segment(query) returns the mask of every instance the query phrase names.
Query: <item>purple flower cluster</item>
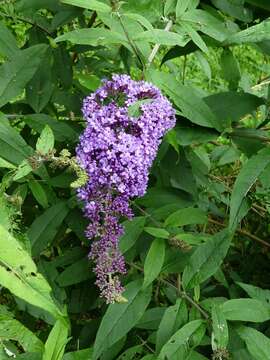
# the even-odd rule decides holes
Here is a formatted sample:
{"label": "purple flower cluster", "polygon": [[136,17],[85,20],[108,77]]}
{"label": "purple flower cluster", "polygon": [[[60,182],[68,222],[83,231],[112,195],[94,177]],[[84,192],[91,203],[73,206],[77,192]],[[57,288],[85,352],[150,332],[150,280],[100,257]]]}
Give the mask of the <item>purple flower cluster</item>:
{"label": "purple flower cluster", "polygon": [[[114,75],[110,81],[104,81],[103,86],[84,100],[82,112],[87,124],[85,131],[81,136],[77,151],[77,159],[80,165],[86,172],[89,178],[87,184],[78,190],[78,198],[83,201],[85,214],[90,221],[85,235],[90,239],[95,238],[91,248],[90,257],[95,263],[96,283],[100,289],[102,297],[106,299],[107,303],[112,303],[120,300],[123,290],[118,275],[126,273],[124,259],[119,250],[119,239],[123,233],[123,228],[119,223],[119,218],[126,217],[130,219],[133,215],[129,205],[129,200],[134,197],[144,195],[147,186],[149,170],[155,157],[162,137],[175,123],[175,114],[170,102],[164,97],[158,89],[151,84],[143,81],[133,81],[128,75]],[[130,115],[130,109],[138,106],[138,113]]]}

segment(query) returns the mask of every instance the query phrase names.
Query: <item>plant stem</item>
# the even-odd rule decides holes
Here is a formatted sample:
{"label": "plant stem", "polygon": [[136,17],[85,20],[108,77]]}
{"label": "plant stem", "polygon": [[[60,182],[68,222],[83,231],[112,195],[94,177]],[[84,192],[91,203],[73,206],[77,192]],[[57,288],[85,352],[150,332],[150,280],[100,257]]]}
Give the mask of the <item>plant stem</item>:
{"label": "plant stem", "polygon": [[[205,310],[196,302],[184,291],[180,290],[174,285],[167,280],[166,279],[158,278],[159,281],[164,284],[170,286],[176,290],[178,291],[179,296],[185,299],[201,313],[205,319],[209,320],[209,316]],[[144,272],[143,268],[134,263],[128,263],[130,266],[140,271],[140,272]]]}
{"label": "plant stem", "polygon": [[144,69],[145,66],[143,60],[141,58],[139,50],[136,45],[132,40],[129,35],[127,30],[126,29],[124,24],[120,13],[118,12],[116,12],[117,15],[119,19],[120,23],[120,24],[127,39],[127,40],[131,47],[138,60]]}
{"label": "plant stem", "polygon": [[[161,44],[156,44],[152,50],[148,58],[148,61],[147,66],[150,66],[154,59],[154,58],[156,55],[159,49],[160,45]],[[164,31],[170,31],[171,28],[173,24],[172,20],[169,20],[165,27]]]}
{"label": "plant stem", "polygon": [[[237,229],[236,232],[242,235],[244,235],[257,242],[260,243],[265,246],[270,248],[270,243],[269,243],[262,239],[256,236],[245,230],[239,229]],[[223,227],[224,227],[228,226],[216,220],[209,218],[208,217],[208,221],[212,223],[213,224]]]}

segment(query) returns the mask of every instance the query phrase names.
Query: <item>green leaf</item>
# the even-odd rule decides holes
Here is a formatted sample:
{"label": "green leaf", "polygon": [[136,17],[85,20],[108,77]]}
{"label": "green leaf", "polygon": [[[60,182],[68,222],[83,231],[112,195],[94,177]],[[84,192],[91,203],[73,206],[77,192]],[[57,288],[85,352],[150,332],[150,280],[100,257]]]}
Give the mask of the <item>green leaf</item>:
{"label": "green leaf", "polygon": [[61,201],[47,209],[44,213],[35,219],[28,230],[27,234],[30,240],[32,248],[32,252],[33,256],[39,255],[53,240],[56,235],[59,228],[69,211],[66,201]]}
{"label": "green leaf", "polygon": [[270,290],[266,289],[262,289],[258,287],[249,284],[245,284],[240,282],[236,282],[251,298],[259,300],[263,302],[268,305],[269,308],[270,304]]}
{"label": "green leaf", "polygon": [[102,2],[95,0],[61,0],[61,3],[72,5],[100,12],[110,13],[112,10],[110,6]]}
{"label": "green leaf", "polygon": [[17,342],[23,347],[24,351],[35,352],[42,352],[44,347],[42,341],[38,339],[38,337],[21,323],[13,318],[11,314],[1,314],[0,310],[0,336],[1,340],[12,340]]}
{"label": "green leaf", "polygon": [[21,51],[9,62],[4,63],[0,68],[0,76],[1,80],[0,87],[0,107],[1,107],[17,96],[20,95],[23,90],[28,82],[33,76],[37,70],[44,55],[47,49],[47,45],[39,44],[41,45],[36,45]]}
{"label": "green leaf", "polygon": [[181,22],[191,23],[194,28],[198,31],[202,32],[211,37],[221,42],[225,40],[230,34],[226,27],[225,27],[224,23],[219,20],[206,11],[199,9],[194,9],[184,13],[181,17]]}
{"label": "green leaf", "polygon": [[187,322],[188,318],[187,308],[185,303],[183,299],[178,299],[175,305],[168,307],[165,312],[160,323],[157,333],[156,342],[156,351],[159,353],[162,347],[181,326]]}
{"label": "green leaf", "polygon": [[0,112],[0,139],[1,157],[13,164],[19,165],[19,164],[33,153],[33,149],[29,146],[26,143],[17,130],[11,126],[4,116]]}
{"label": "green leaf", "polygon": [[174,334],[162,348],[158,357],[159,360],[171,359],[181,347],[183,347],[187,350],[189,340],[194,333],[198,329],[203,325],[203,321],[201,320],[195,320],[190,322],[185,325]]}
{"label": "green leaf", "polygon": [[45,155],[49,153],[49,151],[52,151],[54,147],[54,135],[51,129],[47,124],[42,131],[39,138],[38,139],[36,145],[36,150],[43,155]]}
{"label": "green leaf", "polygon": [[269,307],[259,300],[242,298],[244,299],[235,299],[229,300],[225,302],[221,305],[221,311],[223,312],[224,316],[227,320],[240,321],[258,322],[262,322],[266,321],[270,319],[270,312]]}
{"label": "green leaf", "polygon": [[126,38],[119,33],[103,28],[92,28],[90,29],[81,29],[72,31],[60,36],[55,39],[56,43],[63,41],[69,41],[74,44],[86,45],[97,46],[101,45],[122,44],[126,45]]}
{"label": "green leaf", "polygon": [[256,43],[261,42],[266,40],[270,40],[270,22],[268,19],[263,21],[258,24],[236,33],[228,37],[225,42],[226,45],[235,44]]}
{"label": "green leaf", "polygon": [[223,77],[229,84],[229,89],[232,90],[237,90],[239,81],[240,81],[241,77],[241,75],[239,65],[231,50],[226,48],[224,48],[222,54],[221,53],[220,63]]}
{"label": "green leaf", "polygon": [[62,321],[58,320],[55,324],[51,331],[47,340],[45,344],[45,350],[43,355],[42,360],[62,360],[66,344],[68,341],[67,337],[68,335],[68,329],[66,325]]}
{"label": "green leaf", "polygon": [[141,290],[142,284],[142,280],[137,280],[130,283],[126,286],[126,290],[123,297],[127,298],[128,302],[123,304],[111,304],[103,317],[96,338],[94,348],[93,360],[97,360],[102,353],[109,348],[130,331],[138,322],[144,313],[151,299],[151,286],[144,290]]}
{"label": "green leaf", "polygon": [[160,323],[161,319],[164,314],[165,310],[165,307],[154,307],[156,308],[151,308],[147,310],[146,311],[138,323],[137,322],[136,328],[143,329],[156,330],[158,327]]}
{"label": "green leaf", "polygon": [[189,35],[191,39],[198,47],[201,50],[205,53],[207,53],[209,52],[207,46],[202,38],[198,33],[197,31],[193,29],[193,28],[190,24],[186,23],[182,23],[180,29],[182,28],[188,35]]}
{"label": "green leaf", "polygon": [[190,4],[192,0],[179,0],[177,1],[176,10],[176,18],[181,17],[187,9]]}
{"label": "green leaf", "polygon": [[243,6],[244,2],[240,1],[222,0],[212,0],[213,4],[219,9],[223,12],[235,18],[244,22],[248,22],[252,21],[252,10]]}
{"label": "green leaf", "polygon": [[40,134],[46,125],[50,127],[53,132],[56,141],[61,141],[59,142],[68,141],[73,143],[76,142],[78,138],[78,134],[73,128],[68,121],[61,120],[57,120],[45,114],[32,114],[24,117],[25,123]]}
{"label": "green leaf", "polygon": [[141,105],[148,104],[146,103],[150,103],[154,100],[152,99],[142,99],[137,101],[133,104],[128,107],[128,115],[131,117],[139,117],[141,114]]}
{"label": "green leaf", "polygon": [[138,41],[144,41],[157,44],[172,46],[176,45],[180,46],[184,46],[188,43],[189,39],[186,37],[177,33],[169,31],[158,29],[152,29],[154,30],[149,30],[142,32],[138,34],[133,37],[133,40]]}
{"label": "green leaf", "polygon": [[129,18],[133,20],[135,20],[144,27],[148,30],[152,30],[153,28],[152,24],[147,20],[147,18],[139,14],[135,13],[124,13],[123,16]]}
{"label": "green leaf", "polygon": [[249,352],[254,360],[269,360],[270,358],[269,352],[270,346],[270,339],[266,336],[260,332],[255,329],[248,327],[240,326],[242,327],[237,328],[236,330],[238,334],[244,342],[245,342]]}
{"label": "green leaf", "polygon": [[194,87],[183,85],[175,79],[175,76],[166,73],[162,73],[156,70],[152,70],[147,73],[149,80],[165,91],[172,100],[176,106],[176,107],[180,109],[182,113],[182,115],[195,124],[207,127],[219,129],[220,127],[219,121],[211,110],[201,97],[198,92]]}
{"label": "green leaf", "polygon": [[145,231],[151,235],[158,238],[168,239],[168,238],[170,235],[168,231],[164,229],[160,228],[149,227],[145,227],[144,230]]}
{"label": "green leaf", "polygon": [[146,257],[144,265],[144,279],[143,288],[145,288],[149,286],[158,276],[162,268],[164,262],[165,254],[165,244],[164,240],[160,238],[156,238],[152,243]]}
{"label": "green leaf", "polygon": [[19,49],[15,38],[12,34],[7,28],[2,21],[1,23],[0,21],[0,54],[4,56],[6,56],[11,59],[17,56],[19,52]]}
{"label": "green leaf", "polygon": [[23,160],[21,164],[18,167],[14,175],[13,180],[14,181],[16,181],[26,176],[30,173],[32,172],[32,168],[28,161],[27,160]]}
{"label": "green leaf", "polygon": [[187,225],[192,224],[203,224],[207,223],[207,217],[204,211],[198,208],[189,207],[182,209],[178,210],[170,215],[169,216],[165,221],[165,226],[173,226],[178,227]]}
{"label": "green leaf", "polygon": [[184,270],[183,277],[183,284],[184,288],[192,288],[206,280],[211,276],[216,273],[224,258],[225,257],[231,242],[231,238],[226,230],[224,230],[216,234],[210,239],[205,243],[197,247],[196,251],[192,255],[187,265]]}
{"label": "green leaf", "polygon": [[48,103],[50,99],[53,92],[54,86],[52,75],[52,56],[51,52],[47,51],[46,56],[40,64],[38,69],[33,77],[27,85],[26,90],[26,100],[36,113],[40,113],[43,109]]}
{"label": "green leaf", "polygon": [[238,223],[239,219],[239,215],[242,204],[247,194],[252,186],[263,171],[270,162],[270,150],[267,146],[257,154],[253,156],[244,164],[239,173],[233,187],[230,204],[229,230],[234,231]]}
{"label": "green leaf", "polygon": [[63,358],[63,360],[88,360],[92,359],[93,348],[89,348],[87,349],[81,350],[73,352],[66,353]]}
{"label": "green leaf", "polygon": [[225,129],[230,127],[232,122],[237,122],[246,115],[251,113],[256,110],[259,106],[265,104],[264,99],[248,93],[230,91],[228,92],[223,92],[205,97],[204,100],[219,120],[221,128]]}
{"label": "green leaf", "polygon": [[90,264],[88,259],[84,258],[79,260],[72,264],[68,267],[58,276],[56,280],[58,284],[62,287],[73,285],[89,279],[94,276],[90,269]]}
{"label": "green leaf", "polygon": [[36,266],[30,256],[22,247],[16,239],[11,235],[0,225],[0,246],[2,250],[0,256],[0,262],[3,264],[0,267],[0,281],[1,285],[7,288],[16,296],[35,306],[36,306],[48,312],[57,319],[62,318],[65,316],[62,310],[59,309],[50,295],[51,289],[49,285],[42,275],[37,271]]}
{"label": "green leaf", "polygon": [[120,249],[122,253],[126,252],[134,245],[141,234],[143,230],[145,222],[145,217],[136,217],[131,220],[123,222],[122,224],[124,227],[124,231],[125,229],[124,235],[121,236],[120,241]]}
{"label": "green leaf", "polygon": [[39,181],[33,179],[28,182],[28,185],[33,195],[36,200],[43,208],[47,208],[48,206],[48,200],[47,195],[44,189]]}
{"label": "green leaf", "polygon": [[220,349],[226,349],[229,339],[228,326],[224,315],[220,306],[216,305],[215,304],[212,308],[212,325],[213,329],[212,338],[212,348],[214,351]]}

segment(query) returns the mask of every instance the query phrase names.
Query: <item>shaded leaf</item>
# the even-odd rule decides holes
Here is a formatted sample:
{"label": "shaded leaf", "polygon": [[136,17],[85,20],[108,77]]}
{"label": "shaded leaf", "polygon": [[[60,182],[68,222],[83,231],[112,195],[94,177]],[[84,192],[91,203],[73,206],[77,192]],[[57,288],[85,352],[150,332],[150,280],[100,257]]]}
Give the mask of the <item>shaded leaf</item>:
{"label": "shaded leaf", "polygon": [[101,354],[129,332],[136,324],[139,321],[151,299],[151,287],[149,287],[143,291],[141,290],[142,282],[141,280],[136,280],[127,285],[124,295],[128,300],[128,302],[123,304],[113,304],[109,306],[103,318],[96,337],[94,348],[93,360],[98,359]]}
{"label": "shaded leaf", "polygon": [[33,256],[39,255],[53,240],[59,228],[69,211],[66,201],[61,201],[47,209],[43,214],[36,218],[30,227],[27,233],[31,243]]}
{"label": "shaded leaf", "polygon": [[21,51],[9,62],[7,62],[0,66],[0,76],[1,80],[0,87],[0,107],[1,107],[20,94],[25,87],[28,82],[33,76],[37,70],[44,55],[47,49],[47,45],[39,44],[26,49]]}
{"label": "shaded leaf", "polygon": [[158,276],[162,268],[165,256],[165,244],[164,240],[160,238],[156,238],[152,243],[146,257],[144,265],[144,279],[143,288],[145,288],[151,284]]}
{"label": "shaded leaf", "polygon": [[204,281],[214,274],[218,269],[227,253],[229,246],[230,246],[231,238],[226,230],[223,231],[215,235],[205,243],[197,247],[197,248],[190,258],[188,263],[184,270],[183,277],[183,284],[184,288],[192,288]]}

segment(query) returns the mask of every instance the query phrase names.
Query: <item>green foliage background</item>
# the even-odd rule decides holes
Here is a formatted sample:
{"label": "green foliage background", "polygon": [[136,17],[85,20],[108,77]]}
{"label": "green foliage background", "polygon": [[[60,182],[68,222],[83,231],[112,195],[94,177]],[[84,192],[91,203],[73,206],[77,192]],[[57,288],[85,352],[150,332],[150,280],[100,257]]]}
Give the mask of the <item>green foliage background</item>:
{"label": "green foliage background", "polygon": [[[202,360],[206,359],[261,360],[270,359],[269,221],[270,217],[270,153],[269,142],[270,6],[268,0],[128,0],[124,2],[100,0],[6,0],[0,2],[0,181],[0,359],[55,360],[136,360]],[[73,157],[78,138],[84,127],[80,109],[83,97],[96,89],[104,78],[108,78],[114,73],[129,73],[135,79],[145,79],[157,85],[172,101],[177,113],[177,125],[165,137],[151,172],[147,195],[133,202],[135,219],[124,222],[125,233],[120,242],[129,270],[123,281],[128,302],[108,306],[99,298],[87,253],[90,245],[83,233],[87,223],[76,200],[74,188],[85,180]]]}

